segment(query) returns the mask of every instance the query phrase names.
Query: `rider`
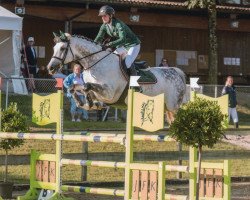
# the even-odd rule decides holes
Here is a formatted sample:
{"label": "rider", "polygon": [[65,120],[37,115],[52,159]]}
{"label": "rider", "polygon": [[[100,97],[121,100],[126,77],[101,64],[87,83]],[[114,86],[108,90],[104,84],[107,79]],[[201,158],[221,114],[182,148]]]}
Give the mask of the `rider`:
{"label": "rider", "polygon": [[131,30],[125,23],[115,17],[115,11],[111,6],[105,5],[100,8],[98,17],[99,16],[103,17],[102,18],[103,23],[101,27],[97,36],[94,41],[98,43],[102,43],[105,39],[104,38],[106,34],[111,38],[110,42],[106,43],[104,48],[116,48],[115,53],[122,54],[124,51],[124,47],[126,50],[126,56],[124,61],[123,59],[123,64],[127,67],[129,75],[136,75],[136,71],[134,67],[133,63],[139,53],[140,49],[140,45],[141,41],[139,39]]}

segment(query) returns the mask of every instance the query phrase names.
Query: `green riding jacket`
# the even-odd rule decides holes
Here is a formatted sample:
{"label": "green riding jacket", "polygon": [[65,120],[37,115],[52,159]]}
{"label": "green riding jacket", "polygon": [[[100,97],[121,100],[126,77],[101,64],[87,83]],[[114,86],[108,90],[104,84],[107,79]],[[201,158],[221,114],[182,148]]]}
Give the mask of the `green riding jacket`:
{"label": "green riding jacket", "polygon": [[107,24],[104,23],[101,27],[97,36],[94,41],[98,43],[99,43],[103,42],[105,35],[106,34],[107,34],[114,40],[105,45],[112,47],[113,48],[117,48],[123,46],[127,49],[133,46],[140,44],[141,42],[139,39],[131,30],[126,24],[119,20],[115,18],[113,18],[111,27]]}

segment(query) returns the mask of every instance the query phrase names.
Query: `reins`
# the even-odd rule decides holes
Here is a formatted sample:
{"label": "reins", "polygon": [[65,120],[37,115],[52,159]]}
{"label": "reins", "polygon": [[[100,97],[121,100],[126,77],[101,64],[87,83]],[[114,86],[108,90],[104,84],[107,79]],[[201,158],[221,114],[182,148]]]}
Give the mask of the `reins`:
{"label": "reins", "polygon": [[[73,60],[68,63],[64,63],[65,60],[68,53],[69,48],[71,53],[73,57],[74,58],[75,58],[75,54],[74,56],[72,49],[70,45],[70,44],[69,40],[67,43],[67,47],[64,53],[63,58],[58,57],[56,56],[52,56],[52,58],[55,58],[61,61],[63,65],[68,64],[74,62],[78,62],[78,64],[80,60],[87,58],[99,53],[105,51],[103,50],[102,49],[98,51],[87,55],[77,59],[74,59]],[[106,55],[97,61],[92,65],[90,67],[86,68],[83,67],[83,70],[87,70],[91,68],[104,59],[112,53],[114,52],[112,51],[110,52]]]}
{"label": "reins", "polygon": [[89,67],[87,68],[83,68],[83,70],[87,70],[91,68],[101,61],[112,53],[114,52],[112,51],[110,52],[99,60]]}

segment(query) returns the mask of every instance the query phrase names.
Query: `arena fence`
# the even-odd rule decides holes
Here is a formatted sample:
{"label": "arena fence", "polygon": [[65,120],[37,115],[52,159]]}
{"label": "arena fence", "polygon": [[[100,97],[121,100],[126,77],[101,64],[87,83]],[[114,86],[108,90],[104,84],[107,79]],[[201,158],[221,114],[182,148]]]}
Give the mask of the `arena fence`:
{"label": "arena fence", "polygon": [[[30,107],[32,100],[32,92],[39,94],[44,95],[56,92],[55,84],[56,86],[56,80],[52,78],[51,79],[37,78],[18,78],[13,77],[9,78],[2,78],[2,108],[6,108],[10,102],[16,102],[18,106],[22,113],[28,116],[31,121],[31,107]],[[250,86],[246,86],[236,85],[237,96],[238,106],[238,111],[240,112],[239,119],[239,123],[243,122],[245,124],[250,124],[250,101],[247,100],[250,99]],[[220,97],[224,85],[200,85],[201,87],[197,92],[201,94],[212,97]],[[126,114],[115,109],[111,108],[107,111],[108,120],[115,121],[119,121],[119,117],[121,117],[123,121],[126,117]],[[69,114],[70,103],[66,96],[66,89],[64,89],[64,107],[64,120],[70,120],[70,112]],[[184,101],[187,102],[190,98],[190,88],[188,84]],[[91,120],[97,120],[96,111],[90,111],[89,114]],[[35,89],[31,89],[33,84],[34,86]]]}

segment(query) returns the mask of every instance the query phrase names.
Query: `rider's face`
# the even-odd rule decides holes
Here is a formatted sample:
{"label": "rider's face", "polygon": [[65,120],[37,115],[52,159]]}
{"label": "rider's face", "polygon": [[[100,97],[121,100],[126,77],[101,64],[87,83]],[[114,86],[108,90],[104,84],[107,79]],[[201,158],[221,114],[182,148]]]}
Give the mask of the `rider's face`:
{"label": "rider's face", "polygon": [[109,23],[111,19],[109,15],[103,15],[102,18],[103,23]]}

